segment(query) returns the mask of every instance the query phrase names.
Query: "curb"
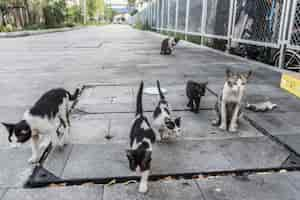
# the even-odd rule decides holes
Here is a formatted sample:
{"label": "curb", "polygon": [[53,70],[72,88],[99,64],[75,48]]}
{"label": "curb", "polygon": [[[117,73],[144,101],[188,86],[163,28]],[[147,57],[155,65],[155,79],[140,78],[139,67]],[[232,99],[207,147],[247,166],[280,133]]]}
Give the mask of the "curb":
{"label": "curb", "polygon": [[80,29],[82,28],[80,25],[79,27],[65,28],[49,29],[33,31],[26,31],[12,32],[8,32],[0,33],[0,38],[12,38],[23,37],[37,35],[47,34],[49,33],[64,32],[71,31]]}

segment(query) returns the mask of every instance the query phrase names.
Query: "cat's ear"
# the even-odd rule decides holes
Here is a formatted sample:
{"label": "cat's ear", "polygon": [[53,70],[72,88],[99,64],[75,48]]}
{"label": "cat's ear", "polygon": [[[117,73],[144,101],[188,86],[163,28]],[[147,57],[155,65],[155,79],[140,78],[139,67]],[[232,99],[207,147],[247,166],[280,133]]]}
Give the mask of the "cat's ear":
{"label": "cat's ear", "polygon": [[249,80],[253,73],[253,71],[251,70],[249,70],[246,75],[247,80]]}
{"label": "cat's ear", "polygon": [[231,77],[232,75],[233,77],[233,73],[228,67],[226,70],[226,75],[227,79]]}
{"label": "cat's ear", "polygon": [[175,125],[176,123],[177,127],[180,127],[181,123],[181,117],[177,117],[175,120]]}
{"label": "cat's ear", "polygon": [[9,142],[12,142],[11,138],[13,134],[14,129],[16,125],[15,124],[3,123],[2,121],[2,123],[5,127],[7,130],[9,134],[8,139]]}
{"label": "cat's ear", "polygon": [[133,150],[129,149],[126,150],[126,155],[128,158],[132,158],[133,156]]}
{"label": "cat's ear", "polygon": [[9,133],[12,133],[15,127],[15,124],[6,123],[2,122],[2,123],[5,127]]}

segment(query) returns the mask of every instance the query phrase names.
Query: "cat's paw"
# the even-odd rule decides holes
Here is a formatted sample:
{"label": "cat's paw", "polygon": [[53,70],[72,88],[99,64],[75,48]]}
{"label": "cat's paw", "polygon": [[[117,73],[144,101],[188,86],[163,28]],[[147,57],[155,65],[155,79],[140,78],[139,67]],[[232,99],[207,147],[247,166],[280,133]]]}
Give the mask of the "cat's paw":
{"label": "cat's paw", "polygon": [[217,119],[215,119],[211,121],[211,124],[214,126],[218,126],[219,124],[219,120]]}
{"label": "cat's paw", "polygon": [[28,159],[28,163],[33,164],[40,162],[39,161],[39,160],[38,156],[33,155],[33,156]]}
{"label": "cat's paw", "polygon": [[237,126],[235,123],[233,126],[232,124],[229,128],[229,132],[234,133],[238,132],[237,131]]}
{"label": "cat's paw", "polygon": [[12,148],[17,148],[21,146],[21,144],[19,143],[9,143],[9,146]]}
{"label": "cat's paw", "polygon": [[157,133],[156,137],[156,141],[160,142],[162,139],[159,133],[158,135]]}
{"label": "cat's paw", "polygon": [[139,192],[142,193],[146,193],[148,190],[147,184],[145,183],[141,183],[139,186]]}
{"label": "cat's paw", "polygon": [[224,124],[221,124],[219,127],[219,129],[224,130],[228,129],[226,128],[228,127]]}

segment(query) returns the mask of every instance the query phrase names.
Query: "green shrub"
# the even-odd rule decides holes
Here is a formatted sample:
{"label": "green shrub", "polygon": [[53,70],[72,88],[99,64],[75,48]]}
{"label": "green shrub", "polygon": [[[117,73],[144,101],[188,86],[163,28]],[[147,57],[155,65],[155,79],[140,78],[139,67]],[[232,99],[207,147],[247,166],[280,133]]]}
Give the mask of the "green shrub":
{"label": "green shrub", "polygon": [[11,24],[7,24],[6,27],[6,32],[10,32],[14,31],[14,29],[12,25]]}
{"label": "green shrub", "polygon": [[80,23],[84,20],[83,19],[81,12],[80,6],[76,5],[73,6],[67,9],[67,15],[66,15],[68,23]]}
{"label": "green shrub", "polygon": [[62,23],[63,24],[65,20],[66,10],[66,5],[64,0],[49,0],[48,4],[43,8],[44,15],[45,21],[45,25],[50,28],[53,28],[60,27]]}
{"label": "green shrub", "polygon": [[140,19],[137,19],[137,22],[135,23],[134,28],[141,30],[151,30],[151,27],[149,23],[148,22],[147,20],[145,24],[144,25]]}
{"label": "green shrub", "polygon": [[193,42],[191,43],[201,44],[201,36],[198,36],[188,35],[188,41]]}
{"label": "green shrub", "polygon": [[6,32],[6,30],[5,26],[0,26],[0,32]]}
{"label": "green shrub", "polygon": [[2,26],[4,25],[0,26],[0,32],[13,32],[15,30],[13,26],[10,24],[5,25],[7,26]]}

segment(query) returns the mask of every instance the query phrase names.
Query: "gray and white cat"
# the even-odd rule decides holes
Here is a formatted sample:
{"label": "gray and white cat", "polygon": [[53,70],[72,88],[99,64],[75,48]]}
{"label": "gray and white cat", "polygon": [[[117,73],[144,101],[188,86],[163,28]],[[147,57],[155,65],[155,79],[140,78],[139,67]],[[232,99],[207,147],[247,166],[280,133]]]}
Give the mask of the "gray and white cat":
{"label": "gray and white cat", "polygon": [[160,98],[160,99],[153,113],[153,120],[152,127],[156,135],[157,140],[165,139],[174,138],[181,136],[181,117],[174,118],[171,113],[171,110],[169,104],[166,99],[160,87],[160,83],[157,79],[157,87],[159,92]]}
{"label": "gray and white cat", "polygon": [[[28,110],[24,114],[23,119],[19,122],[14,124],[10,123],[2,123],[8,131],[8,138],[9,142],[25,143],[31,139],[32,155],[28,161],[31,163],[37,163],[41,154],[40,141],[40,137],[47,135],[52,139],[52,142],[57,143],[61,146],[65,145],[70,130],[69,111],[70,101],[76,100],[79,95],[80,91],[79,89],[76,89],[75,93],[71,94],[63,88],[59,88],[57,89],[53,89],[49,91],[42,95],[40,99]],[[60,132],[56,125],[56,121],[60,120],[60,122],[67,131],[59,138]]]}
{"label": "gray and white cat", "polygon": [[230,132],[236,132],[238,127],[238,121],[241,116],[242,112],[242,101],[247,84],[252,73],[252,70],[247,73],[235,73],[228,69],[226,71],[226,80],[223,88],[222,93],[218,98],[217,102],[215,106],[215,110],[217,115],[217,119],[213,121],[213,125],[218,126],[223,130],[227,130]]}

